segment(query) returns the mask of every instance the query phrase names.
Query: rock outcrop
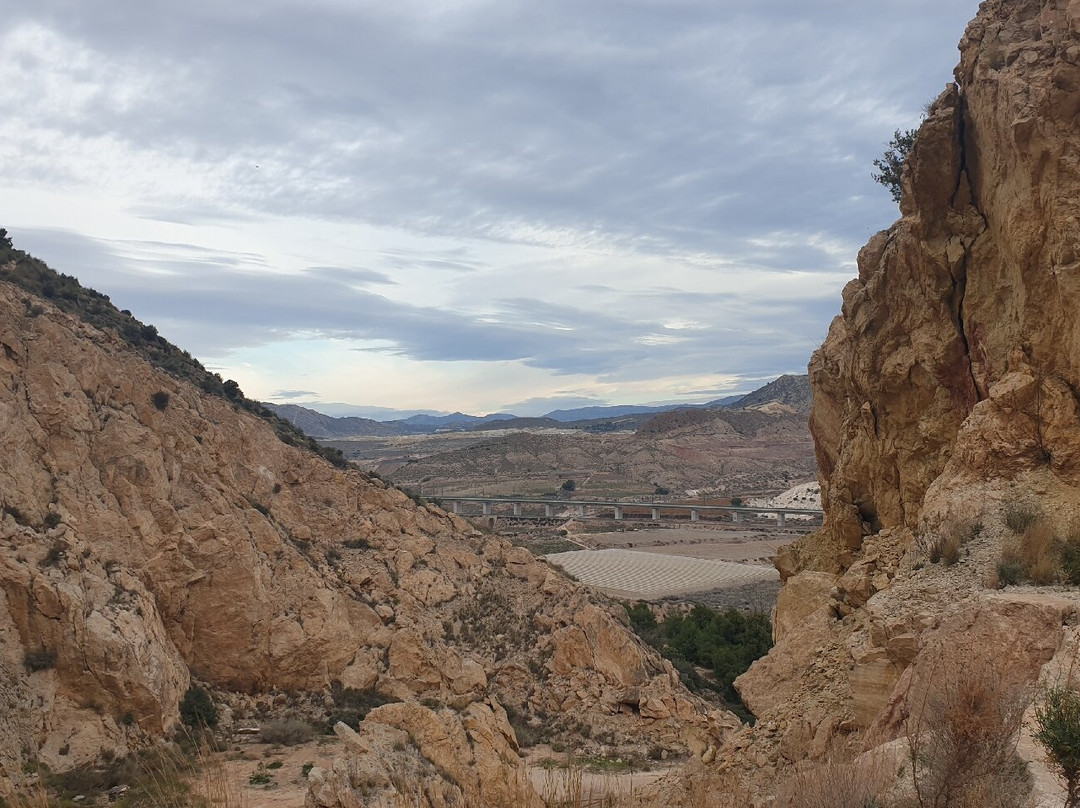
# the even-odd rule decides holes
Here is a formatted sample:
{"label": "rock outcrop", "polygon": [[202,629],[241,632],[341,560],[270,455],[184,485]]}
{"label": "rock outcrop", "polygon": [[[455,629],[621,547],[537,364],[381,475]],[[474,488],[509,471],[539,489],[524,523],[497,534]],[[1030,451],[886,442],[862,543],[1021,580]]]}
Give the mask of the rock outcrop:
{"label": "rock outcrop", "polygon": [[[785,581],[776,610],[776,646],[736,683],[759,722],[720,752],[721,765],[766,788],[776,773],[842,753],[852,755],[905,734],[913,706],[924,702],[927,689],[980,660],[993,667],[995,681],[1031,688],[1072,629],[1080,612],[1080,595],[1073,587],[993,589],[1003,544],[1017,539],[1003,516],[1016,503],[1041,512],[1059,536],[1066,535],[1080,510],[1080,113],[1080,3],[1075,0],[986,0],[963,38],[955,82],[936,99],[919,131],[903,174],[902,219],[870,240],[859,254],[859,276],[844,288],[842,312],[809,365],[814,394],[811,422],[820,468],[826,520],[822,530],[782,552],[777,564]],[[941,561],[941,549],[952,537],[959,549],[955,558]]]}
{"label": "rock outcrop", "polygon": [[481,804],[503,804],[484,774],[517,759],[499,702],[524,710],[573,711],[578,721],[612,721],[623,735],[664,738],[699,747],[714,743],[734,719],[710,710],[682,687],[673,668],[634,638],[620,609],[594,604],[584,589],[521,548],[477,532],[468,523],[352,469],[336,468],[317,455],[281,442],[266,423],[225,398],[211,396],[146,363],[119,335],[97,329],[4,281],[0,266],[0,700],[0,762],[13,771],[29,756],[56,768],[92,762],[104,751],[120,754],[170,731],[178,722],[178,703],[193,678],[219,691],[251,696],[268,693],[329,693],[332,683],[412,704],[386,706],[382,723],[410,732],[424,758],[446,768],[409,723],[420,699],[459,709],[471,750],[455,770],[459,788],[480,788]]}
{"label": "rock outcrop", "polygon": [[938,98],[919,131],[903,179],[902,217],[892,228],[873,237],[859,255],[859,277],[845,287],[843,309],[809,367],[815,395],[811,423],[821,468],[828,524],[806,553],[809,566],[846,566],[866,535],[891,527],[918,528],[929,488],[945,494],[974,480],[1012,479],[1025,472],[1044,473],[1072,487],[1080,481],[1080,443],[1076,391],[1080,389],[1080,214],[1077,110],[1080,106],[1080,7],[1071,2],[986,2],[964,36],[955,83]]}

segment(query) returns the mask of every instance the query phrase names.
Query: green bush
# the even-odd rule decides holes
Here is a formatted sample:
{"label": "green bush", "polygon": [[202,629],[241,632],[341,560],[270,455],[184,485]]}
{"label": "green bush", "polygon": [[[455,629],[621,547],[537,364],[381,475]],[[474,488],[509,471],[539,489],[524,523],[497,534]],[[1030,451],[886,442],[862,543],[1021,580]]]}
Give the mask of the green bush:
{"label": "green bush", "polygon": [[215,728],[218,721],[218,712],[208,691],[201,687],[193,684],[187,690],[180,704],[179,710],[181,719],[185,725],[195,728]]}
{"label": "green bush", "polygon": [[167,408],[170,401],[170,397],[168,393],[164,391],[157,391],[150,397],[153,404],[159,411],[163,411]]}
{"label": "green bush", "polygon": [[1068,686],[1055,686],[1048,688],[1035,706],[1035,716],[1036,730],[1033,737],[1046,749],[1051,766],[1065,782],[1066,788],[1065,808],[1074,808],[1080,804],[1080,692]]}
{"label": "green bush", "polygon": [[914,144],[917,130],[912,129],[904,131],[896,130],[892,139],[882,157],[874,160],[873,163],[878,172],[871,175],[874,180],[888,189],[894,202],[899,202],[901,197],[901,180],[903,167],[909,153]]}

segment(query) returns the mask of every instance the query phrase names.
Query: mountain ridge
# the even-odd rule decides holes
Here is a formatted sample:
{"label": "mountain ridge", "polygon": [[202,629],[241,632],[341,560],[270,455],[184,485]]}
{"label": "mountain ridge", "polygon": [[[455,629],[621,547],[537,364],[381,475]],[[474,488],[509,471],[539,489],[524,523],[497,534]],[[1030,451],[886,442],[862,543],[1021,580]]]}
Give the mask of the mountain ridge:
{"label": "mountain ridge", "polygon": [[354,416],[338,417],[327,415],[305,405],[262,402],[262,406],[304,429],[306,433],[317,438],[339,439],[356,436],[376,436],[422,434],[442,430],[496,429],[505,428],[537,428],[539,424],[601,430],[602,424],[626,418],[636,418],[621,427],[634,430],[650,416],[673,411],[727,408],[755,408],[775,403],[791,407],[795,412],[808,415],[810,408],[810,392],[808,376],[784,375],[749,393],[726,397],[701,404],[653,405],[609,405],[556,410],[534,417],[520,417],[506,412],[477,416],[457,412],[447,415],[417,414],[403,419],[381,420],[361,418]]}

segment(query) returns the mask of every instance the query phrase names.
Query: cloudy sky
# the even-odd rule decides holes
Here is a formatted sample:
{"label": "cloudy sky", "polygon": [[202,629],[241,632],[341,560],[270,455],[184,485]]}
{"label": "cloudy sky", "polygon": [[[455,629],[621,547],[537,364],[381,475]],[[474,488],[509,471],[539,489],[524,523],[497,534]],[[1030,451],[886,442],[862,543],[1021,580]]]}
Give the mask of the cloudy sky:
{"label": "cloudy sky", "polygon": [[949,82],[959,39],[977,0],[367,0],[94,0],[0,0],[0,177],[0,221],[19,246],[104,293],[256,397],[282,403],[348,403],[401,409],[536,414],[567,405],[706,401],[804,367],[834,316],[860,244],[898,215],[888,193],[870,179],[871,164],[895,129],[916,125],[923,106]]}

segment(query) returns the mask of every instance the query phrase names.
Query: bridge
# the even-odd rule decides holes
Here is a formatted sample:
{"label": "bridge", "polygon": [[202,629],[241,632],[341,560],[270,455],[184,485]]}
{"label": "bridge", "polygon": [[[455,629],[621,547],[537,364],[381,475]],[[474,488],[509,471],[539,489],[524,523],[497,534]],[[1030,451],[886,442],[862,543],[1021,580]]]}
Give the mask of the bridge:
{"label": "bridge", "polygon": [[[787,516],[803,516],[816,525],[823,518],[824,512],[818,509],[757,507],[663,502],[629,502],[622,500],[596,500],[470,496],[441,496],[437,499],[445,505],[449,505],[455,514],[466,516],[504,516],[528,519],[555,518],[570,510],[575,518],[602,518],[598,511],[612,511],[615,520],[640,519],[656,522],[689,517],[689,522],[698,522],[711,516],[720,517],[711,521],[729,520],[733,523],[747,522],[756,518],[775,516],[777,527],[785,527]],[[465,505],[480,506],[480,513],[465,513]],[[562,514],[557,514],[556,509],[563,510]]]}

